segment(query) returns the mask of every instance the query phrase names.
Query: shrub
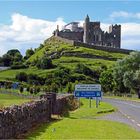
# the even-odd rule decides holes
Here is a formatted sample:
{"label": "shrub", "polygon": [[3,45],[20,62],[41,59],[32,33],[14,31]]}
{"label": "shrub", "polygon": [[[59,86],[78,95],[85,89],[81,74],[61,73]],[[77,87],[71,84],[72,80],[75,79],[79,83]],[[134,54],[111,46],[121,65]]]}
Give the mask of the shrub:
{"label": "shrub", "polygon": [[26,90],[28,93],[30,91],[30,87],[28,86]]}
{"label": "shrub", "polygon": [[19,91],[20,89],[20,93],[22,93],[24,89],[23,86],[20,86]]}
{"label": "shrub", "polygon": [[28,68],[28,66],[23,64],[16,64],[18,65],[14,64],[11,66],[11,69],[23,69]]}
{"label": "shrub", "polygon": [[66,90],[68,93],[72,93],[74,91],[73,86],[71,82],[68,82],[67,87],[66,85]]}
{"label": "shrub", "polygon": [[49,57],[48,59],[46,56],[38,60],[37,65],[36,63],[37,68],[42,69],[49,69],[54,67],[53,63],[52,65],[52,61]]}
{"label": "shrub", "polygon": [[59,88],[59,87],[56,83],[52,83],[51,87],[51,91],[57,93]]}
{"label": "shrub", "polygon": [[33,88],[30,88],[30,94],[33,94],[34,92]]}
{"label": "shrub", "polygon": [[21,81],[27,82],[27,77],[28,77],[26,73],[25,72],[21,72],[16,75],[16,80],[20,81],[23,82]]}

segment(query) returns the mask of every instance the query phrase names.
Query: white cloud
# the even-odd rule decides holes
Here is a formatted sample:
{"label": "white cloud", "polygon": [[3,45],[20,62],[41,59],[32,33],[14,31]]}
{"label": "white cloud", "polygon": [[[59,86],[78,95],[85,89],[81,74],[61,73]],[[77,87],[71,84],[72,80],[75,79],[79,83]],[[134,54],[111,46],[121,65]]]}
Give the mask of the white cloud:
{"label": "white cloud", "polygon": [[123,17],[124,18],[133,18],[140,19],[140,13],[134,13],[123,11],[116,11],[114,12],[110,15],[110,17],[111,19]]}
{"label": "white cloud", "polygon": [[47,38],[51,36],[53,31],[55,30],[57,25],[59,25],[61,30],[62,26],[66,24],[63,20],[62,18],[55,19],[57,20],[53,22],[52,21],[48,21],[39,19],[33,19],[26,16],[22,15],[18,13],[14,13],[11,18],[12,20],[12,24],[10,25],[4,25],[0,26],[0,55],[2,55],[7,52],[7,50],[14,48],[17,48],[22,51],[25,52],[25,50],[31,47],[38,47],[39,44]]}
{"label": "white cloud", "polygon": [[[38,47],[40,43],[44,42],[43,41],[51,36],[53,31],[55,30],[57,25],[61,26],[60,27],[60,29],[66,24],[62,18],[55,19],[57,20],[55,21],[49,21],[40,19],[36,19],[30,18],[26,16],[16,13],[11,16],[12,21],[11,25],[1,25],[0,28],[0,55],[2,55],[8,51],[9,50],[14,48],[18,49],[24,53],[27,49],[32,47],[33,48]],[[140,50],[140,24],[138,23],[122,23],[122,48]],[[101,26],[103,30],[108,31],[109,25],[111,24],[106,23],[102,23]],[[80,25],[82,26],[83,25],[83,21],[80,21]]]}

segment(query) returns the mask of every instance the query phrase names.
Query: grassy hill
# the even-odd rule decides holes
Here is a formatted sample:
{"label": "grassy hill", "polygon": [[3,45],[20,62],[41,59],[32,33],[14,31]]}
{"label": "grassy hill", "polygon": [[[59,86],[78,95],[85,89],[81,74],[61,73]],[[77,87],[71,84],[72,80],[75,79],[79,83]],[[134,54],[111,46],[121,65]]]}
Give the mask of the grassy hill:
{"label": "grassy hill", "polygon": [[[57,70],[57,67],[62,66],[63,66],[72,70],[74,70],[77,64],[81,63],[84,64],[91,69],[94,70],[100,69],[100,67],[104,65],[105,66],[109,67],[113,65],[117,59],[121,59],[125,57],[127,55],[122,53],[117,53],[99,50],[93,49],[77,46],[73,46],[69,44],[56,39],[57,38],[52,37],[44,41],[44,43],[38,48],[36,50],[35,54],[30,57],[26,62],[28,64],[30,64],[30,67],[27,69],[10,70],[0,71],[0,80],[12,80],[12,82],[15,78],[15,75],[20,72],[25,72],[29,74],[30,73],[36,74],[42,77],[49,73],[52,73]],[[38,59],[40,59],[45,56],[44,55],[52,59],[53,64],[57,66],[56,67],[52,69],[46,69],[44,70],[36,68],[34,65]]]}

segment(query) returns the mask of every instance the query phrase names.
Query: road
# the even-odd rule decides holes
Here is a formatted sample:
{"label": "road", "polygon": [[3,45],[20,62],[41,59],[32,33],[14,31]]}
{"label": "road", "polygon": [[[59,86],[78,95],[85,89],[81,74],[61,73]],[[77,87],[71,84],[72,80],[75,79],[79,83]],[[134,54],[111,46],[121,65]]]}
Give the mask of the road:
{"label": "road", "polygon": [[128,101],[127,101],[116,99],[105,98],[102,100],[111,104],[117,108],[118,110],[119,111],[114,113],[114,114],[106,116],[106,119],[114,120],[125,123],[130,125],[138,130],[140,130],[140,102]]}

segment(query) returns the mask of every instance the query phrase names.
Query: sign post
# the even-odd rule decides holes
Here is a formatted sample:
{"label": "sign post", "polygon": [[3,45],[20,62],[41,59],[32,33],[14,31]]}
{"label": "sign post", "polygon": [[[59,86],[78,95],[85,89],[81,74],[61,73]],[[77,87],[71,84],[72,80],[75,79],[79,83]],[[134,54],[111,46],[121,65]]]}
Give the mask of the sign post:
{"label": "sign post", "polygon": [[75,97],[81,98],[82,97],[89,98],[89,106],[91,109],[91,99],[92,97],[96,97],[96,107],[98,107],[98,97],[101,97],[101,85],[99,84],[77,84],[79,85],[75,85],[75,92],[74,93]]}
{"label": "sign post", "polygon": [[89,106],[91,109],[91,98],[88,100],[90,101]]}
{"label": "sign post", "polygon": [[96,97],[96,108],[98,108],[98,97]]}

